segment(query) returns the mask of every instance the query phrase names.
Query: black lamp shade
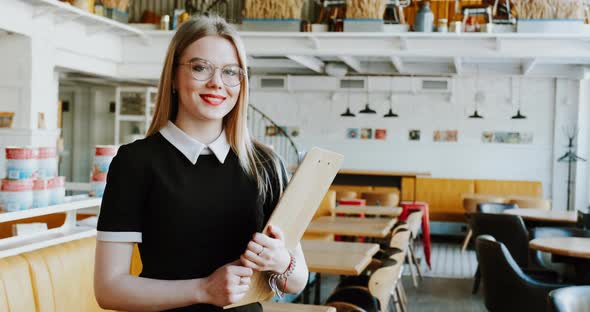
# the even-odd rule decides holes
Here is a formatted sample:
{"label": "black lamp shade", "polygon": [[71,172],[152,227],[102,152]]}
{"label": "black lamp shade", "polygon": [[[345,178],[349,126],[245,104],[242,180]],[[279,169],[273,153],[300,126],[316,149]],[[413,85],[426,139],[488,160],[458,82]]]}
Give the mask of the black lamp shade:
{"label": "black lamp shade", "polygon": [[524,119],[528,118],[526,116],[521,114],[520,109],[518,109],[517,114],[511,117],[511,119]]}
{"label": "black lamp shade", "polygon": [[397,118],[398,116],[397,114],[393,113],[392,108],[388,109],[390,110],[382,117],[390,118],[389,117],[393,118]]}
{"label": "black lamp shade", "polygon": [[341,114],[340,115],[340,116],[345,117],[355,117],[356,115],[351,112],[350,109],[351,108],[347,108],[345,112]]}
{"label": "black lamp shade", "polygon": [[483,116],[479,115],[478,111],[476,110],[478,109],[476,109],[473,114],[469,116],[469,118],[474,119],[483,119]]}
{"label": "black lamp shade", "polygon": [[376,114],[376,111],[370,108],[369,105],[370,104],[366,104],[365,108],[360,111],[359,112],[359,113],[366,114]]}

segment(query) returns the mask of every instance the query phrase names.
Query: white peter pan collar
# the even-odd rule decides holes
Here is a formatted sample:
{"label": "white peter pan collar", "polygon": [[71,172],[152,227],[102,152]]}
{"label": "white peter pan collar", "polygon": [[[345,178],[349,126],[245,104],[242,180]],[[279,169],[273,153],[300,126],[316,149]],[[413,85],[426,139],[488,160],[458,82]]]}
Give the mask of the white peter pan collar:
{"label": "white peter pan collar", "polygon": [[193,165],[196,164],[199,155],[204,155],[213,153],[215,155],[219,162],[223,164],[231,148],[227,140],[225,130],[223,130],[218,138],[208,145],[202,143],[186,134],[172,122],[168,121],[167,125],[160,130],[161,135],[183,154]]}

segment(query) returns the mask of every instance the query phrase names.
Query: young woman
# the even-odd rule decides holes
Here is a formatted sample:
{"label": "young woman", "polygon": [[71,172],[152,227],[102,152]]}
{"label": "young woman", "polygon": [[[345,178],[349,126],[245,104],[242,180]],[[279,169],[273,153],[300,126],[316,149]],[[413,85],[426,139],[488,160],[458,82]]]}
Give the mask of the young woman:
{"label": "young woman", "polygon": [[[110,166],[98,224],[95,272],[95,295],[100,306],[107,309],[142,311],[156,311],[172,309],[176,311],[223,311],[221,307],[239,301],[250,287],[250,277],[254,271],[268,271],[278,277],[276,284],[279,290],[291,293],[300,292],[306,285],[308,272],[301,248],[286,250],[281,229],[270,226],[268,233],[260,233],[270,216],[286,183],[286,174],[278,156],[269,148],[255,142],[249,137],[247,129],[248,82],[244,47],[236,31],[220,17],[199,17],[186,22],[178,29],[169,46],[161,77],[155,114],[146,138],[120,147]],[[129,274],[133,243],[138,243],[144,271],[137,277]],[[232,311],[262,311],[261,305],[257,303],[236,308]]]}

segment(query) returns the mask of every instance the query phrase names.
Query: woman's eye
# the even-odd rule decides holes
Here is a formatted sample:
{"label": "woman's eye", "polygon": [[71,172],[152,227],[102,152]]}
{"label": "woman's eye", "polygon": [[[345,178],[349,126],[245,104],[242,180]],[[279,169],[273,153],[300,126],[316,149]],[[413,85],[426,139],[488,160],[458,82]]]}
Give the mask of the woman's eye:
{"label": "woman's eye", "polygon": [[225,75],[234,76],[238,74],[238,71],[237,70],[232,68],[227,68],[229,69],[224,69],[224,73]]}
{"label": "woman's eye", "polygon": [[193,70],[198,72],[202,72],[206,70],[206,67],[202,65],[194,65],[192,68]]}

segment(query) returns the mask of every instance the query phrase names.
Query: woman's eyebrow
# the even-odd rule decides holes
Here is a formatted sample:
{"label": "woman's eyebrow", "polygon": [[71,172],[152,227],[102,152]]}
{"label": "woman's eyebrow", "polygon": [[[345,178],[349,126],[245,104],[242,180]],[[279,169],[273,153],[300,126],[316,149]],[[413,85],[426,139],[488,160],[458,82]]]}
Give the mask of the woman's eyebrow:
{"label": "woman's eyebrow", "polygon": [[[206,59],[198,57],[194,57],[192,58],[187,62],[190,62],[198,60],[206,61],[207,62],[215,65],[217,65],[212,62]],[[227,63],[229,64],[224,64],[221,66],[234,65],[240,66],[239,65],[238,63],[237,63]]]}

